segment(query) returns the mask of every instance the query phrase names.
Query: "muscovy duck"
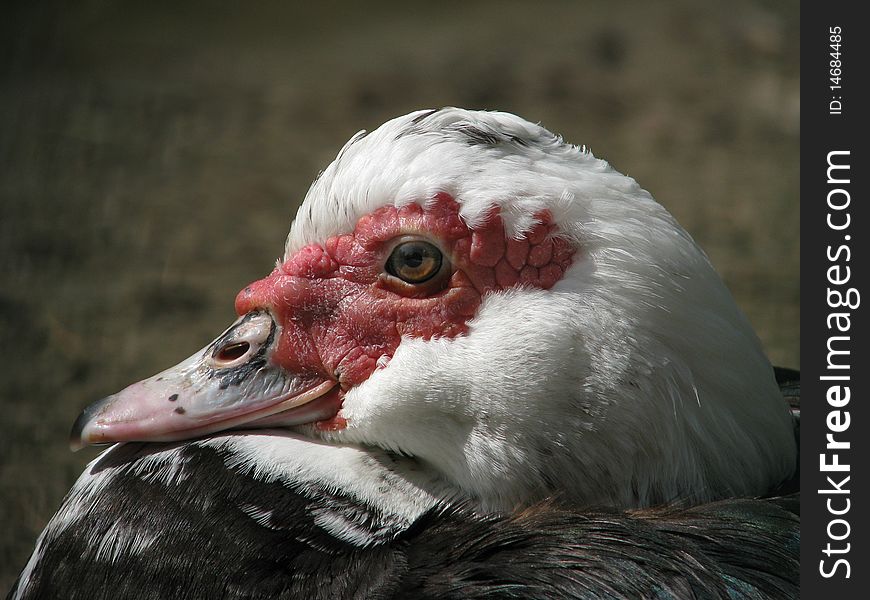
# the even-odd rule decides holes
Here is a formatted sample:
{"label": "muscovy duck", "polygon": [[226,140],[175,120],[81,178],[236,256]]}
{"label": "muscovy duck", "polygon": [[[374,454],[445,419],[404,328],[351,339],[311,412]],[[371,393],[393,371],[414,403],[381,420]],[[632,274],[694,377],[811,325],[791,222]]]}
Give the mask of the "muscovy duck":
{"label": "muscovy duck", "polygon": [[352,137],[310,189],[292,225],[284,255],[270,275],[244,288],[235,299],[239,319],[213,342],[182,363],[87,407],[73,426],[72,446],[119,442],[89,465],[41,536],[10,597],[251,598],[294,597],[785,597],[797,595],[798,497],[750,498],[789,490],[797,459],[794,419],[754,332],[702,251],[666,210],[634,182],[582,148],[512,114],[445,109],[414,112]]}

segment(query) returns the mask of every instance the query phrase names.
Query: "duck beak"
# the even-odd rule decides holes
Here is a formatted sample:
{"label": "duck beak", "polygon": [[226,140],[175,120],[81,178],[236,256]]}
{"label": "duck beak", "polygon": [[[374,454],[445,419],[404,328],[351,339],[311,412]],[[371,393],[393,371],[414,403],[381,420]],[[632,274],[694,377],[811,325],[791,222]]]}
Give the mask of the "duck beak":
{"label": "duck beak", "polygon": [[73,426],[70,437],[70,448],[77,450],[87,445],[131,441],[171,441],[187,439],[228,429],[287,426],[327,419],[335,415],[340,407],[339,391],[335,381],[316,373],[292,373],[271,361],[280,331],[275,321],[268,312],[254,311],[243,316],[212,343],[179,364],[90,405],[81,413]]}

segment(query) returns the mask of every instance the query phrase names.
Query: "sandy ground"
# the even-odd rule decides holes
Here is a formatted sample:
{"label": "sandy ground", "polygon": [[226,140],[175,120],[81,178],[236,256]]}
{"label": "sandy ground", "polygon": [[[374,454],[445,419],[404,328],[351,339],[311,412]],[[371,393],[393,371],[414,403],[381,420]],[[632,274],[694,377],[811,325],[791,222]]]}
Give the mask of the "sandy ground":
{"label": "sandy ground", "polygon": [[268,272],[280,251],[291,217],[312,179],[352,133],[417,108],[451,105],[508,110],[544,124],[635,177],[667,206],[704,247],[749,316],[774,363],[799,367],[799,170],[799,18],[796,2],[546,2],[445,2],[361,3],[353,10],[331,2],[303,9],[285,3],[223,4],[221,9],[201,3],[89,1],[70,3],[41,2],[5,12],[0,31],[0,389],[0,592],[8,589],[33,546],[36,537],[94,450],[71,454],[66,448],[68,429],[83,405],[176,362],[202,346],[233,319],[232,300],[237,289]]}

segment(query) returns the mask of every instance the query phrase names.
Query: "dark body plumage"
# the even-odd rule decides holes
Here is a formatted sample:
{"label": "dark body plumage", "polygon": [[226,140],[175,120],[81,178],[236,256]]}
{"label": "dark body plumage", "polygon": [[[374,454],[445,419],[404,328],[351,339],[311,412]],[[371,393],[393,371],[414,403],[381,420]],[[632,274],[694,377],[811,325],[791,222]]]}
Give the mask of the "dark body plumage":
{"label": "dark body plumage", "polygon": [[[253,477],[249,468],[233,468],[225,450],[192,442],[168,445],[127,443],[104,455],[90,471],[106,475],[91,503],[62,514],[74,501],[75,487],[56,516],[65,524],[55,531],[47,529],[29,573],[15,584],[9,598],[251,598],[796,598],[799,594],[799,496],[795,494],[765,499],[733,499],[687,508],[672,507],[628,512],[577,512],[547,502],[510,516],[480,516],[461,504],[439,505],[408,525],[389,521],[380,511],[328,486],[296,485]],[[322,527],[325,518],[345,521],[364,533],[357,544],[337,538]],[[785,392],[799,398],[799,375],[783,370],[777,374]],[[173,461],[154,459],[160,449],[176,447]]]}

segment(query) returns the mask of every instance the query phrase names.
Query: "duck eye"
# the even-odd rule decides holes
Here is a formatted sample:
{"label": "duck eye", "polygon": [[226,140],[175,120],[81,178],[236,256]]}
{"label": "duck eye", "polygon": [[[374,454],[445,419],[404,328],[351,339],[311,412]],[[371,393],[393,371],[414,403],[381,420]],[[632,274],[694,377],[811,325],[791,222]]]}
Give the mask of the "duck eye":
{"label": "duck eye", "polygon": [[418,284],[429,280],[439,272],[443,261],[442,254],[438,248],[427,242],[416,240],[401,243],[394,248],[385,265],[386,272],[410,284]]}

